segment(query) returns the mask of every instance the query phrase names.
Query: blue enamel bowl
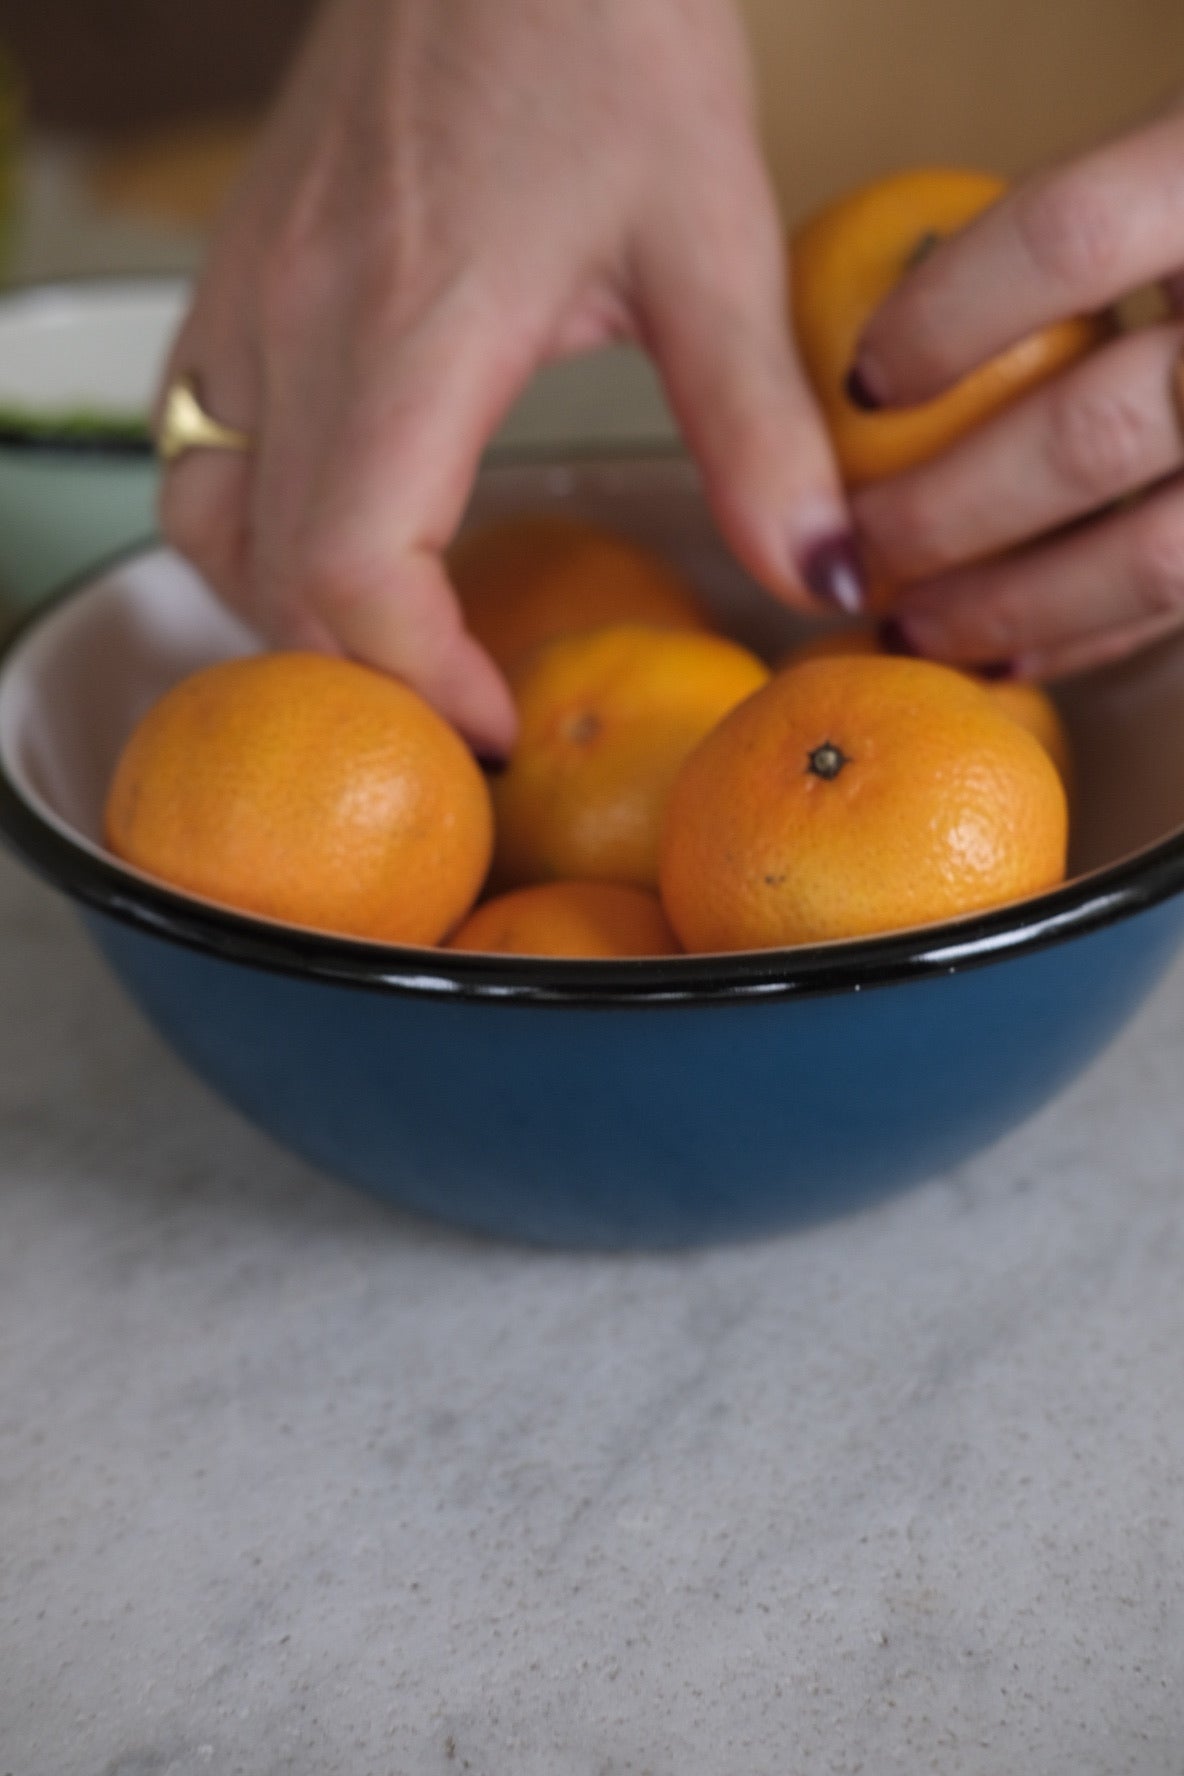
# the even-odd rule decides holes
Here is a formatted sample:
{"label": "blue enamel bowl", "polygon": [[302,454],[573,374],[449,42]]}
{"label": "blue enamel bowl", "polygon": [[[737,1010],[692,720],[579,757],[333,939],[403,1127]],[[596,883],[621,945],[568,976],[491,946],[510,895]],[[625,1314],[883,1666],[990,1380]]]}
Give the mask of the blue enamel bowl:
{"label": "blue enamel bowl", "polygon": [[[1167,648],[1078,685],[1068,705],[1081,778],[1074,878],[1058,892],[978,917],[863,941],[744,955],[598,964],[491,958],[367,945],[248,917],[176,893],[112,860],[99,841],[103,792],[122,740],[152,699],[187,670],[256,645],[177,558],[156,547],[118,561],[39,610],[9,644],[0,667],[0,829],[23,859],[78,903],[85,925],[124,986],[162,1035],[215,1090],[274,1137],[335,1176],[406,1208],[502,1238],[565,1247],[673,1247],[750,1237],[855,1208],[956,1165],[1032,1114],[1103,1049],[1168,965],[1184,933],[1184,751],[1177,742],[1184,648]],[[482,486],[485,508],[551,499],[678,544],[741,627],[769,622],[768,606],[736,581],[710,537],[682,464],[509,469]]]}

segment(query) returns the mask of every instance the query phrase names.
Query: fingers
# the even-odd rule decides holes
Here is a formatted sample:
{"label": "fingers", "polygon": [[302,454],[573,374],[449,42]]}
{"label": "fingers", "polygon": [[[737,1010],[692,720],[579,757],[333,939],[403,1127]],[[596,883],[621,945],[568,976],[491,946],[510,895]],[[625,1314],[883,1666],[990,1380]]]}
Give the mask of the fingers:
{"label": "fingers", "polygon": [[1184,326],[1150,327],[1104,349],[970,434],[929,464],[863,491],[853,502],[859,524],[892,578],[905,581],[930,577],[1033,539],[1155,484],[1184,465],[1184,449],[1178,381]]}
{"label": "fingers", "polygon": [[[507,353],[481,313],[445,299],[418,326],[362,329],[334,355],[322,388],[270,376],[256,497],[257,597],[277,629],[314,620],[344,654],[402,678],[421,692],[485,754],[503,755],[513,743],[517,723],[511,695],[499,671],[467,631],[440,558],[463,513],[482,449],[527,372],[522,353]],[[307,442],[311,415],[322,420],[313,451]]]}
{"label": "fingers", "polygon": [[1184,152],[1184,119],[1173,113],[1146,128],[1027,181],[942,246],[905,279],[869,324],[856,354],[860,379],[877,405],[913,404],[932,398],[973,369],[1031,333],[1059,319],[1104,308],[1133,289],[1171,274],[1184,259],[1184,210],[1179,201],[1179,175]]}
{"label": "fingers", "polygon": [[1023,675],[1042,682],[1052,682],[1117,662],[1165,639],[1179,628],[1179,618],[1172,617],[1146,621],[1111,630],[1098,631],[1084,636],[1074,636],[1032,656]]}
{"label": "fingers", "polygon": [[702,470],[706,494],[721,529],[744,566],[766,587],[790,601],[805,604],[813,599],[849,612],[860,608],[864,596],[861,568],[825,427],[790,346],[783,238],[766,183],[754,173],[750,191],[735,193],[728,216],[668,214],[646,233],[638,253],[639,306],[643,336],[661,371],[684,435]]}
{"label": "fingers", "polygon": [[1177,478],[1142,502],[1019,555],[925,582],[902,594],[895,613],[907,639],[922,654],[964,665],[1006,664],[1022,677],[1044,678],[1104,661],[1184,623],[1184,480]]}
{"label": "fingers", "polygon": [[207,410],[255,439],[250,454],[195,450],[171,465],[161,486],[160,515],[163,533],[234,607],[275,644],[345,654],[402,678],[421,692],[486,755],[502,755],[513,743],[517,720],[508,687],[486,654],[467,633],[439,554],[460,518],[484,442],[524,375],[521,362],[482,344],[488,330],[449,316],[445,301],[431,325],[403,330],[393,344],[371,335],[334,350],[304,329],[284,330],[274,356],[261,368],[248,361],[241,345],[193,317],[174,350],[170,375],[196,370]]}

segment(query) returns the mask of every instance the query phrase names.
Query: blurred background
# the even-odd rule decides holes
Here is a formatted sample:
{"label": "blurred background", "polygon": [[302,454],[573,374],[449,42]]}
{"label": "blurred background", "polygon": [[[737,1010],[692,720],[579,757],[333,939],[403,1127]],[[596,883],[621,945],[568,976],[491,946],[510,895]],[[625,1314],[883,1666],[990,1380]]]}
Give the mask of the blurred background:
{"label": "blurred background", "polygon": [[[0,629],[52,589],[155,529],[158,474],[150,451],[148,417],[160,370],[186,301],[184,279],[199,265],[211,226],[318,0],[0,0],[0,282],[10,289],[0,308]],[[754,47],[768,155],[789,224],[844,187],[903,165],[959,162],[1013,174],[1127,121],[1184,87],[1184,9],[1179,0],[742,0]],[[608,441],[616,448],[668,448],[675,440],[673,421],[644,358],[622,354],[553,367],[533,382],[497,436],[497,448],[556,451]],[[19,286],[97,273],[156,274],[147,282],[74,282],[58,292],[22,295]]]}
{"label": "blurred background", "polygon": [[[935,159],[973,163],[1013,173],[1133,116],[1184,83],[1184,9],[1177,0],[744,0],[756,48],[768,151],[789,220],[848,183],[895,165]],[[0,0],[0,50],[4,59],[2,114],[9,172],[7,276],[22,279],[105,269],[185,270],[198,260],[205,231],[313,7],[313,0],[205,0],[186,7],[160,0]]]}

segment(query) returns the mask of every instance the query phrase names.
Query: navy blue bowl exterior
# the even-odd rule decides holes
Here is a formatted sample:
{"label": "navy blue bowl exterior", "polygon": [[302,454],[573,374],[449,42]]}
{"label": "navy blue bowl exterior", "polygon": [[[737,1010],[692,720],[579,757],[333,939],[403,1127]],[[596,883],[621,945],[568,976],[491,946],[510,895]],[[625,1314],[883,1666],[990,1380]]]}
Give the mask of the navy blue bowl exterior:
{"label": "navy blue bowl exterior", "polygon": [[560,1247],[674,1247],[759,1235],[851,1210],[956,1165],[1038,1108],[1106,1044],[1166,966],[1184,937],[1184,905],[1178,897],[1137,917],[999,963],[874,989],[746,1002],[542,1004],[388,994],[256,968],[175,944],[91,910],[83,915],[111,966],[160,1032],[213,1087],[283,1143],[324,1169],[398,1205],[504,1238]]}

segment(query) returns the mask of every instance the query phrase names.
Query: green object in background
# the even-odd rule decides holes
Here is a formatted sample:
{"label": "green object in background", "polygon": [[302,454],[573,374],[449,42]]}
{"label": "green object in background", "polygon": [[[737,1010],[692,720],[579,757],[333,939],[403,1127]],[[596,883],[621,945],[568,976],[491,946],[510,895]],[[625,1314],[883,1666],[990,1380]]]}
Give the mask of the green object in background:
{"label": "green object in background", "polygon": [[150,426],[144,415],[94,411],[52,412],[41,413],[0,403],[0,444],[18,444],[30,449],[58,447],[79,451],[91,450],[144,456],[152,449]]}
{"label": "green object in background", "polygon": [[126,458],[0,450],[0,535],[3,539],[3,583],[0,587],[0,625],[96,561],[154,533],[158,469],[152,457]]}
{"label": "green object in background", "polygon": [[[172,340],[188,304],[188,285],[176,279],[99,279],[4,292],[0,297],[0,628],[83,570],[154,534],[159,473],[149,445],[146,417]],[[549,367],[523,396],[495,439],[493,455],[501,462],[567,453],[670,452],[678,438],[655,373],[643,355],[627,347],[615,349]]]}
{"label": "green object in background", "polygon": [[29,609],[35,602],[97,562],[155,534],[158,469],[149,441],[147,415],[167,351],[187,302],[187,286],[176,279],[97,279],[7,291],[0,295],[0,629]]}

